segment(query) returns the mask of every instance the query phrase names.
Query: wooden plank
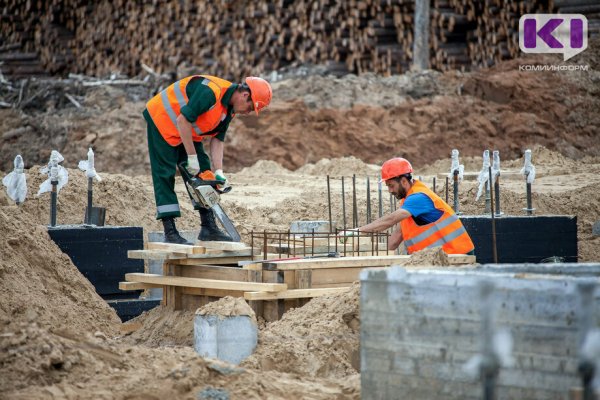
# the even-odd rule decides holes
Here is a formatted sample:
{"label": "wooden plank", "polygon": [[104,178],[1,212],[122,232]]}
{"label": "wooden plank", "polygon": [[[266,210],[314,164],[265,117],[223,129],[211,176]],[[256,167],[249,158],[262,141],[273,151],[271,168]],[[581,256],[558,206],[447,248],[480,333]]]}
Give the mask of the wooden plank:
{"label": "wooden plank", "polygon": [[187,253],[177,252],[169,252],[158,250],[128,250],[127,254],[130,259],[156,260],[163,260],[182,259],[187,257]]}
{"label": "wooden plank", "polygon": [[[263,302],[263,317],[265,321],[270,322],[275,321],[280,319],[284,312],[284,301],[277,299],[273,300]],[[282,285],[283,281],[283,272],[279,271],[262,271],[262,278],[263,282],[276,282]]]}
{"label": "wooden plank", "polygon": [[245,292],[243,297],[247,300],[272,300],[295,299],[311,298],[326,295],[341,293],[349,290],[349,286],[344,287],[328,288],[293,289],[279,292]]}
{"label": "wooden plank", "polygon": [[[197,254],[189,255],[189,259],[205,259],[223,257],[246,257],[248,260],[251,255],[251,249],[250,248],[237,251],[228,251],[212,252],[205,254]],[[210,249],[213,250],[215,249]]]}
{"label": "wooden plank", "polygon": [[249,246],[243,243],[238,242],[214,241],[198,241],[195,243],[199,246],[205,247],[207,249],[213,249],[225,251],[239,251],[250,250]]}
{"label": "wooden plank", "polygon": [[248,282],[228,281],[209,279],[191,278],[176,276],[166,276],[155,274],[129,273],[125,275],[126,281],[131,282],[153,283],[166,286],[181,287],[191,287],[230,290],[259,291],[281,291],[287,289],[287,285],[280,283],[262,283]]}
{"label": "wooden plank", "polygon": [[179,276],[185,277],[207,279],[211,279],[231,281],[248,281],[248,271],[235,267],[229,267],[210,265],[199,265],[197,266],[186,266],[182,267]]}
{"label": "wooden plank", "polygon": [[188,245],[182,244],[178,244],[159,242],[147,242],[146,246],[148,250],[159,250],[169,252],[181,253],[190,254],[206,254],[206,248],[201,246]]}
{"label": "wooden plank", "polygon": [[212,265],[237,265],[241,261],[250,261],[250,256],[234,256],[232,257],[212,257],[194,258],[190,258],[180,259],[176,261],[178,265],[186,266],[193,265],[191,266]]}
{"label": "wooden plank", "polygon": [[183,295],[206,296],[216,297],[220,298],[228,296],[237,297],[243,297],[244,290],[225,290],[219,289],[201,288],[197,288],[186,287],[182,288]]}
{"label": "wooden plank", "polygon": [[347,285],[359,280],[360,272],[365,268],[361,267],[357,267],[355,268],[339,268],[325,269],[305,270],[311,272],[311,287],[315,287],[315,285],[325,285],[325,286],[339,283],[343,283]]}
{"label": "wooden plank", "polygon": [[[309,269],[334,268],[378,267],[396,265],[402,265],[410,260],[411,255],[391,255],[389,256],[376,256],[354,257],[327,258],[311,259],[306,259],[283,261],[267,262],[263,262],[263,267],[268,270],[288,270]],[[452,265],[461,264],[470,264],[475,263],[475,256],[459,255],[448,255],[449,260]]]}
{"label": "wooden plank", "polygon": [[161,285],[154,284],[135,282],[119,282],[119,289],[124,291],[139,290],[143,290],[153,288],[160,288],[163,286]]}

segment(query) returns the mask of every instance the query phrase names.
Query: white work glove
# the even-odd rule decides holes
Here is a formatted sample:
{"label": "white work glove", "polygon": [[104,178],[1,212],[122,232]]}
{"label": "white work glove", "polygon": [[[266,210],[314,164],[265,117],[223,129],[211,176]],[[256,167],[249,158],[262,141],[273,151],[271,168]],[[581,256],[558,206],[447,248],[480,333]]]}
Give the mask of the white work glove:
{"label": "white work glove", "polygon": [[193,154],[195,155],[188,155],[187,164],[186,168],[188,171],[192,176],[196,176],[200,171],[199,161],[198,158],[197,154]]}
{"label": "white work glove", "polygon": [[339,242],[343,244],[344,243],[349,239],[352,237],[361,235],[357,227],[353,229],[349,229],[340,231],[338,235],[339,237]]}
{"label": "white work glove", "polygon": [[217,180],[224,181],[226,182],[222,185],[218,185],[218,188],[222,191],[230,187],[231,186],[229,183],[229,182],[223,172],[222,169],[217,169],[215,172],[216,181]]}

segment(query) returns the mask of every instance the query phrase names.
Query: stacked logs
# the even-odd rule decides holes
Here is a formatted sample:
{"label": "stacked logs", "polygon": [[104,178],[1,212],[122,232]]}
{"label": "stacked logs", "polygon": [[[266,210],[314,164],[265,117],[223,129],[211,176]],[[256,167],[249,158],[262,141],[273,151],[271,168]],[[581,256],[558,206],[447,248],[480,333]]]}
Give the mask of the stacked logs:
{"label": "stacked logs", "polygon": [[[412,62],[415,0],[238,0],[199,1],[195,0],[101,0],[93,2],[82,0],[14,0],[1,8],[0,31],[4,44],[15,46],[20,53],[37,55],[45,70],[54,74],[73,72],[99,76],[117,73],[133,76],[141,72],[142,63],[152,67],[157,73],[174,72],[183,67],[197,67],[198,71],[238,79],[246,75],[263,73],[294,65],[311,64],[325,65],[330,72],[337,74],[370,72],[387,75],[405,72]],[[524,13],[552,11],[552,0],[431,0],[430,57],[432,69],[445,70],[484,67],[518,55],[518,18]],[[557,3],[574,3],[586,5],[592,0],[553,0]]]}

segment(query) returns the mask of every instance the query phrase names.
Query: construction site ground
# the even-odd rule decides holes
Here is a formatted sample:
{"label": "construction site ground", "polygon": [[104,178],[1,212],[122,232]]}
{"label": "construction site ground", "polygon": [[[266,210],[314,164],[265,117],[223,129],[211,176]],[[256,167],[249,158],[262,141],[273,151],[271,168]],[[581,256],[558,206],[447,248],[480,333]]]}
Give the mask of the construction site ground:
{"label": "construction site ground", "polygon": [[[25,126],[32,128],[22,135],[5,135],[0,140],[2,176],[11,170],[13,157],[22,153],[26,163],[29,194],[24,204],[17,206],[1,191],[0,203],[0,397],[14,399],[120,399],[205,398],[264,399],[335,399],[360,398],[358,283],[343,294],[315,298],[302,307],[286,313],[280,321],[260,325],[257,353],[238,367],[199,358],[192,349],[192,313],[158,308],[125,326],[47,234],[50,201],[48,195],[34,196],[45,177],[38,172],[54,148],[65,156],[70,182],[58,194],[58,224],[81,224],[86,201],[87,182],[84,173],[76,169],[77,161],[84,159],[88,146],[93,146],[97,157],[96,168],[103,180],[94,186],[94,204],[107,208],[107,226],[142,226],[145,232],[162,230],[156,219],[142,112],[145,101],[129,101],[125,90],[108,86],[91,91],[82,108],[24,110],[0,109],[0,134]],[[429,186],[436,175],[438,193],[444,197],[444,181],[437,176],[450,170],[450,150],[457,148],[468,172],[480,171],[483,149],[500,150],[503,169],[517,171],[523,166],[522,151],[531,147],[538,176],[533,184],[535,214],[577,215],[579,261],[600,261],[600,237],[592,235],[592,225],[600,219],[600,86],[598,42],[590,42],[590,49],[579,56],[576,62],[590,64],[590,71],[531,72],[518,70],[519,63],[557,63],[558,57],[515,60],[475,73],[431,73],[384,78],[372,76],[337,78],[320,77],[287,80],[274,84],[274,103],[263,116],[240,118],[233,123],[225,146],[225,169],[234,188],[221,202],[247,243],[251,231],[287,230],[292,221],[328,219],[326,175],[332,178],[332,214],[338,227],[341,223],[341,177],[357,176],[359,223],[366,221],[365,176],[371,177],[372,195],[377,196],[375,184],[381,162],[393,156],[404,156],[413,162],[417,173]],[[525,184],[523,179],[502,179],[501,203],[505,214],[522,215],[525,204]],[[466,179],[460,186],[460,209],[466,214],[483,214],[484,201],[475,202],[478,182]],[[180,230],[198,229],[199,219],[187,199],[181,181],[176,186],[183,213],[177,224]]]}

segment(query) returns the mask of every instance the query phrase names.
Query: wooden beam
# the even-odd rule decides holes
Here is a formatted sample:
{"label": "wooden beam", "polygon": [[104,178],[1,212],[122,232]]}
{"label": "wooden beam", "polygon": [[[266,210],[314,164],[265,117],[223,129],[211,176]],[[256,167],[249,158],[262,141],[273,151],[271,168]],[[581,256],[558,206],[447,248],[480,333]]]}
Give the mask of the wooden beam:
{"label": "wooden beam", "polygon": [[206,248],[202,246],[186,245],[182,244],[178,244],[159,242],[148,242],[146,245],[148,250],[160,250],[170,252],[182,253],[189,254],[206,254]]}
{"label": "wooden beam", "polygon": [[[288,270],[311,269],[338,268],[375,267],[389,266],[394,265],[402,265],[410,260],[411,255],[394,255],[392,256],[376,256],[354,257],[327,258],[311,259],[304,259],[284,261],[263,262],[263,267],[268,270]],[[451,265],[464,264],[472,264],[476,262],[475,256],[461,255],[448,255],[449,260]]]}
{"label": "wooden beam", "polygon": [[156,260],[167,260],[182,259],[187,257],[187,253],[177,252],[169,252],[158,250],[128,250],[127,254],[130,259]]}
{"label": "wooden beam", "polygon": [[136,282],[156,284],[165,286],[184,287],[230,290],[259,291],[271,291],[276,292],[288,289],[287,285],[279,283],[265,283],[247,282],[229,281],[195,278],[190,278],[175,276],[166,276],[154,274],[134,273],[129,273],[124,276],[127,282]]}
{"label": "wooden beam", "polygon": [[241,261],[249,261],[250,259],[249,255],[247,256],[225,256],[207,257],[199,258],[193,257],[183,259],[179,259],[173,262],[183,266],[208,265],[230,265],[232,264],[237,265]]}
{"label": "wooden beam", "polygon": [[119,282],[119,289],[123,291],[138,290],[143,290],[153,288],[159,288],[163,286],[161,285],[154,284],[135,282]]}
{"label": "wooden beam", "polygon": [[293,299],[311,298],[326,295],[341,293],[346,291],[350,288],[347,286],[344,287],[328,288],[321,288],[317,289],[313,288],[307,289],[294,289],[277,292],[245,292],[243,297],[247,300],[270,300]]}
{"label": "wooden beam", "polygon": [[239,251],[250,250],[250,247],[243,243],[239,242],[212,241],[198,241],[195,243],[199,246],[205,247],[207,249],[213,249],[225,251]]}

